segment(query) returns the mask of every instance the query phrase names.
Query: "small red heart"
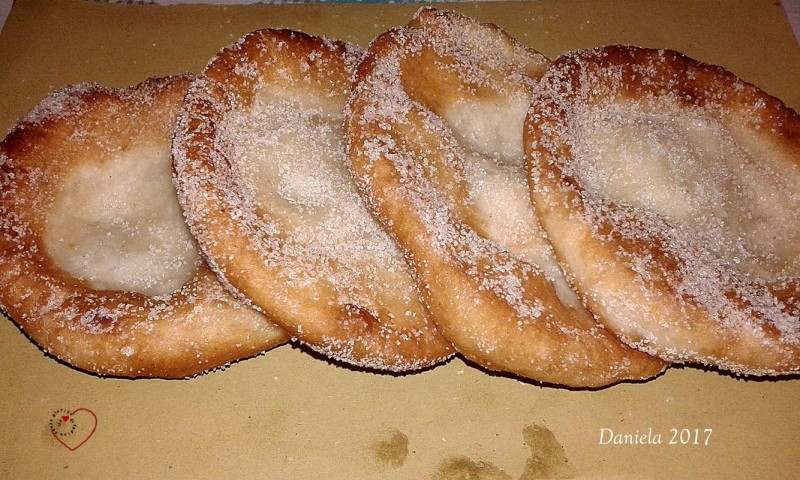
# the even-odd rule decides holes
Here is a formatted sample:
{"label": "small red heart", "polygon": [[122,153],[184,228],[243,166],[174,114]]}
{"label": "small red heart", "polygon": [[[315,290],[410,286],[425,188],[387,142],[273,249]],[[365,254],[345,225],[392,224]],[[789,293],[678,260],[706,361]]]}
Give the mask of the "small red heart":
{"label": "small red heart", "polygon": [[[78,437],[74,438],[65,438],[63,441],[51,427],[51,432],[58,442],[71,451],[75,450],[87,442],[95,432],[97,428],[98,422],[97,416],[91,410],[84,408],[79,408],[61,417],[65,421],[73,416],[73,422],[79,423]],[[77,417],[74,415],[79,412],[87,412]]]}

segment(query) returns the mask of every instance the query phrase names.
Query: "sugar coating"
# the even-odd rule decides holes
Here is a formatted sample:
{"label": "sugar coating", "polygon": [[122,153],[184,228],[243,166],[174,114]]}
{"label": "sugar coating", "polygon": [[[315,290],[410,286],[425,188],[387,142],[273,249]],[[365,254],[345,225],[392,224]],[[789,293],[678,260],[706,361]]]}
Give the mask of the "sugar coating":
{"label": "sugar coating", "polygon": [[[537,267],[553,285],[560,300],[565,304],[575,308],[582,308],[580,301],[568,283],[565,277],[531,205],[523,167],[517,164],[522,157],[489,156],[468,150],[462,157],[464,161],[463,168],[471,206],[479,217],[485,220],[481,227],[483,235],[524,261]],[[521,136],[517,135],[517,143],[521,144]]]}
{"label": "sugar coating", "polygon": [[[408,371],[441,362],[452,354],[452,349],[428,319],[401,251],[371,216],[355,190],[345,160],[342,141],[343,110],[351,74],[364,53],[352,44],[286,31],[261,30],[248,35],[221,51],[190,90],[186,109],[181,116],[173,154],[179,193],[191,228],[210,259],[210,263],[231,291],[272,315],[299,341],[336,360],[379,370]],[[195,153],[192,144],[213,138],[213,148]],[[233,75],[218,75],[214,69],[224,61],[232,65]],[[231,247],[226,238],[242,238],[241,246]],[[230,214],[219,218],[207,212],[223,209]],[[213,119],[206,116],[205,107],[212,111]],[[243,277],[245,268],[254,273]]]}
{"label": "sugar coating", "polygon": [[601,198],[642,211],[651,212],[676,227],[676,233],[702,240],[707,254],[722,260],[729,258],[733,269],[759,283],[780,283],[800,277],[800,176],[797,164],[787,173],[784,166],[794,163],[785,153],[757,151],[757,145],[748,145],[748,133],[742,129],[732,129],[702,111],[692,112],[677,106],[671,111],[652,111],[632,103],[628,105],[614,105],[601,109],[594,108],[575,115],[573,152],[576,159],[563,173],[579,180],[595,203]]}
{"label": "sugar coating", "polygon": [[410,301],[415,292],[399,249],[368,213],[356,192],[343,159],[341,123],[343,119],[341,103],[317,108],[308,106],[304,100],[308,94],[298,90],[293,99],[275,99],[267,93],[257,94],[249,110],[231,112],[221,129],[223,134],[231,143],[231,156],[254,200],[255,213],[276,224],[285,241],[279,253],[265,260],[279,262],[289,272],[286,277],[326,278],[340,290],[341,302],[369,305],[382,297],[404,292]]}
{"label": "sugar coating", "polygon": [[187,282],[196,271],[200,263],[200,254],[182,216],[172,184],[169,144],[159,146],[142,145],[123,150],[101,163],[78,165],[67,175],[49,213],[44,239],[46,251],[61,268],[97,289],[132,291],[152,296],[174,292]]}
{"label": "sugar coating", "polygon": [[357,184],[373,212],[406,249],[421,288],[438,324],[464,355],[488,368],[509,371],[536,379],[574,385],[606,385],[627,377],[648,377],[664,369],[662,363],[624,346],[593,321],[564,277],[532,209],[525,179],[522,137],[523,124],[537,79],[543,72],[548,59],[516,43],[497,28],[453,13],[423,8],[409,25],[387,32],[372,44],[350,99],[346,133]]}
{"label": "sugar coating", "polygon": [[[552,237],[565,258],[578,259],[577,248],[614,250],[614,261],[585,266],[565,259],[585,294],[603,308],[609,329],[627,330],[641,347],[674,361],[700,362],[745,374],[772,375],[799,371],[800,353],[800,173],[797,114],[766,94],[719,68],[701,64],[671,51],[610,47],[566,54],[546,75],[541,96],[529,113],[531,173],[535,196],[542,210],[560,211],[561,220],[549,224],[556,229],[591,225],[591,243],[581,247]],[[614,284],[615,279],[600,280],[591,272],[628,270],[634,280],[624,289]],[[665,319],[658,310],[675,312]]]}
{"label": "sugar coating", "polygon": [[43,350],[80,369],[105,376],[181,378],[196,375],[253,355],[287,340],[284,332],[228,294],[200,259],[178,209],[170,173],[169,142],[172,124],[190,77],[186,76],[152,79],[125,89],[110,89],[94,84],[75,84],[49,94],[11,130],[0,146],[0,279],[6,287],[0,293],[0,306]]}
{"label": "sugar coating", "polygon": [[[459,79],[459,95],[451,102],[445,101],[436,113],[424,111],[422,120],[426,129],[436,133],[445,147],[445,154],[468,193],[469,206],[480,219],[480,235],[470,238],[452,228],[459,220],[451,216],[459,209],[440,191],[449,187],[433,184],[421,169],[414,167],[415,162],[425,162],[424,155],[417,159],[397,157],[397,147],[391,137],[379,137],[365,145],[364,153],[375,161],[381,158],[392,158],[402,175],[410,175],[406,183],[416,185],[411,193],[416,208],[422,212],[442,251],[448,250],[447,245],[466,245],[466,250],[442,253],[446,255],[456,254],[477,273],[473,251],[502,248],[522,259],[532,271],[544,271],[565,303],[580,309],[580,301],[567,283],[531,207],[523,168],[522,127],[530,101],[533,78],[526,76],[523,68],[543,68],[546,59],[473,22],[453,17],[442,21],[435,26],[440,30],[433,34],[422,29],[405,28],[394,33],[398,42],[406,42],[407,52],[386,54],[372,71],[369,85],[359,87],[376,91],[360,122],[404,122],[408,112],[419,105],[407,93],[402,81],[401,64],[424,48],[431,48],[441,60],[439,67],[453,72]],[[522,301],[514,274],[500,273],[481,285],[505,298],[524,316],[539,316],[542,311],[541,305],[529,305]],[[473,94],[476,87],[492,93]],[[496,270],[501,273],[505,267],[496,264]]]}

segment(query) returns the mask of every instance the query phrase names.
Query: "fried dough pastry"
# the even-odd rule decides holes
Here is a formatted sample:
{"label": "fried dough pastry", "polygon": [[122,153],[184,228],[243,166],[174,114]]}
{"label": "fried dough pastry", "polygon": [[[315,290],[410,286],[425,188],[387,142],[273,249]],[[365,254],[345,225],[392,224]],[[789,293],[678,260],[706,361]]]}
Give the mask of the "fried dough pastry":
{"label": "fried dough pastry", "polygon": [[574,286],[600,320],[629,344],[669,361],[699,363],[742,374],[776,375],[800,372],[800,116],[781,102],[719,67],[704,64],[672,51],[612,46],[567,54],[554,62],[544,79],[527,117],[525,140],[532,199],[557,255],[574,278]]}
{"label": "fried dough pastry", "polygon": [[579,387],[598,387],[629,379],[646,379],[664,370],[664,362],[628,347],[594,321],[565,280],[534,215],[526,184],[522,143],[523,123],[537,79],[549,63],[545,57],[520,45],[499,28],[453,13],[423,8],[407,26],[392,30],[375,39],[358,70],[345,127],[348,153],[356,183],[375,216],[404,249],[431,314],[443,333],[465,357],[489,369],[508,372],[544,382]]}
{"label": "fried dough pastry", "polygon": [[98,374],[128,377],[184,378],[256,354],[288,340],[288,336],[275,325],[228,294],[202,260],[180,212],[172,181],[170,151],[172,126],[191,78],[184,76],[149,80],[132,88],[113,90],[93,84],[72,85],[49,95],[12,129],[0,145],[0,304],[29,337],[49,353],[75,367]]}
{"label": "fried dough pastry", "polygon": [[363,52],[354,45],[290,31],[262,30],[251,33],[216,54],[189,90],[174,143],[174,160],[179,196],[191,228],[218,275],[236,292],[263,310],[301,342],[334,359],[370,369],[408,371],[434,365],[451,356],[453,348],[429,321],[401,252],[370,215],[357,194],[348,173],[342,146],[343,111],[353,71]]}

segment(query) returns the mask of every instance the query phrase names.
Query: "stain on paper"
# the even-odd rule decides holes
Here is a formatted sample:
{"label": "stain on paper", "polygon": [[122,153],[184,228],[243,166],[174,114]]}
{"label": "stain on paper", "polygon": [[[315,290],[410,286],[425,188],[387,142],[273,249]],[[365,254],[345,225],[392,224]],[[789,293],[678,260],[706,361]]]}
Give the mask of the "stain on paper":
{"label": "stain on paper", "polygon": [[563,447],[557,440],[554,434],[548,429],[539,425],[533,424],[523,428],[523,440],[530,450],[532,456],[526,461],[525,469],[519,480],[554,479],[568,479],[574,477],[574,471],[568,461]]}
{"label": "stain on paper", "polygon": [[445,460],[441,462],[436,470],[427,480],[511,480],[512,477],[496,466],[488,462],[478,461],[474,461],[464,456],[457,456]]}
{"label": "stain on paper", "polygon": [[[518,480],[569,479],[574,478],[575,472],[569,463],[563,447],[549,429],[537,424],[531,424],[522,429],[524,443],[530,451],[530,455]],[[511,480],[512,476],[490,462],[473,460],[465,456],[456,456],[444,460],[440,463],[435,471],[427,480]]]}
{"label": "stain on paper", "polygon": [[409,451],[409,440],[407,436],[400,431],[394,428],[387,431],[384,438],[373,443],[371,449],[377,461],[383,465],[394,468],[401,467],[407,458]]}

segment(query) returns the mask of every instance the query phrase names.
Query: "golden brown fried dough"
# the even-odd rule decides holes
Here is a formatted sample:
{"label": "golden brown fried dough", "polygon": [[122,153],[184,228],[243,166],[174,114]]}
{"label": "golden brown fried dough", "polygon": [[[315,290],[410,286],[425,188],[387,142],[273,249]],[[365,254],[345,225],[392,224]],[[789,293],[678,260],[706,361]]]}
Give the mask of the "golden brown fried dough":
{"label": "golden brown fried dough", "polygon": [[525,139],[533,199],[544,228],[584,300],[603,323],[630,344],[669,361],[700,363],[743,374],[774,375],[800,372],[800,116],[779,101],[721,68],[701,63],[672,51],[613,46],[566,54],[553,63],[528,114]]}
{"label": "golden brown fried dough", "polygon": [[181,215],[172,181],[170,153],[172,126],[190,80],[189,76],[152,79],[129,89],[113,90],[90,84],[72,85],[50,95],[14,127],[0,145],[0,298],[3,308],[34,341],[52,355],[82,370],[113,376],[182,378],[257,354],[289,339],[285,332],[228,294],[203,261]]}
{"label": "golden brown fried dough", "polygon": [[179,196],[192,230],[217,273],[240,295],[249,299],[301,342],[335,359],[368,368],[397,371],[410,371],[438,363],[451,356],[452,348],[428,318],[399,249],[372,218],[355,191],[342,150],[342,122],[351,76],[363,52],[353,45],[291,31],[261,30],[247,35],[215,56],[190,89],[174,143],[174,159]]}
{"label": "golden brown fried dough", "polygon": [[378,219],[405,250],[430,312],[442,331],[465,357],[493,370],[506,371],[543,382],[580,387],[598,387],[629,379],[646,379],[664,370],[664,362],[628,347],[594,321],[567,284],[534,215],[526,185],[522,144],[523,123],[536,82],[549,62],[545,57],[519,44],[494,25],[482,24],[457,14],[423,8],[407,26],[386,32],[374,41],[358,70],[346,121],[347,148],[359,189]]}

